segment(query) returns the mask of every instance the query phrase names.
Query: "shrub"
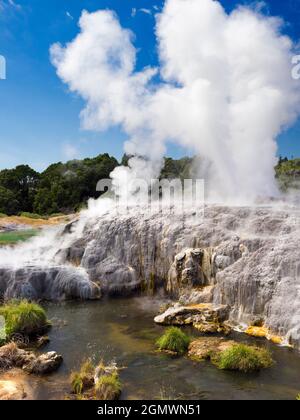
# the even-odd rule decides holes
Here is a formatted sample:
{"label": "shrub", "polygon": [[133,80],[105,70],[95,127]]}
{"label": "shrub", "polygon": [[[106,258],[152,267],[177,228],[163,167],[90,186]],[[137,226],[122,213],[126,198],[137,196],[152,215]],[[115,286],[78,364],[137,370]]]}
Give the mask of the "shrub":
{"label": "shrub", "polygon": [[230,370],[236,370],[244,372],[256,371],[265,368],[270,367],[273,363],[273,361],[270,353],[267,349],[244,345],[245,344],[237,344],[225,350],[215,357],[213,361],[219,369]]}
{"label": "shrub", "polygon": [[119,379],[119,375],[115,372],[114,373],[107,375],[102,375],[97,382],[95,386],[95,398],[101,400],[116,400],[120,397],[121,393],[121,383]]}
{"label": "shrub", "polygon": [[182,332],[180,328],[172,327],[167,329],[163,335],[157,340],[157,345],[159,350],[163,350],[173,352],[179,354],[184,354],[187,350],[190,342],[190,338],[186,334]]}
{"label": "shrub", "polygon": [[22,334],[30,336],[34,335],[46,330],[50,325],[47,319],[46,314],[43,308],[37,304],[24,300],[18,301],[14,300],[5,304],[4,306],[0,307],[0,315],[4,316],[5,322],[5,331],[8,338],[15,334]]}

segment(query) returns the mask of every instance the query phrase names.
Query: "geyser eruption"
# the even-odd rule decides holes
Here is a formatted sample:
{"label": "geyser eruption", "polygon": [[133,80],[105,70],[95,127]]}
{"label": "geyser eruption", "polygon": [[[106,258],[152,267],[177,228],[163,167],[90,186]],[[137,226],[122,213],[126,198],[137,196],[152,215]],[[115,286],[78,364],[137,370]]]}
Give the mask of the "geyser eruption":
{"label": "geyser eruption", "polygon": [[[132,33],[121,26],[116,15],[112,11],[103,10],[93,13],[83,12],[79,22],[80,32],[73,41],[64,46],[56,44],[51,47],[51,57],[60,78],[75,92],[84,98],[86,106],[81,115],[83,127],[94,130],[104,130],[113,125],[120,125],[129,136],[124,148],[127,154],[147,157],[148,170],[135,159],[129,163],[134,177],[157,177],[167,142],[171,141],[189,148],[208,162],[209,171],[205,174],[207,191],[211,199],[215,199],[219,202],[226,199],[252,200],[259,196],[272,196],[278,194],[274,175],[274,166],[276,162],[276,138],[283,129],[294,121],[299,112],[299,87],[291,77],[292,41],[280,32],[282,24],[280,19],[262,15],[258,11],[245,7],[238,7],[228,15],[219,2],[211,0],[167,0],[161,13],[156,16],[156,35],[159,54],[159,66],[155,68],[148,67],[139,71],[135,69],[137,51],[134,46]],[[122,171],[118,170],[112,174],[116,184],[122,181]],[[161,81],[153,83],[153,76],[158,73]]]}

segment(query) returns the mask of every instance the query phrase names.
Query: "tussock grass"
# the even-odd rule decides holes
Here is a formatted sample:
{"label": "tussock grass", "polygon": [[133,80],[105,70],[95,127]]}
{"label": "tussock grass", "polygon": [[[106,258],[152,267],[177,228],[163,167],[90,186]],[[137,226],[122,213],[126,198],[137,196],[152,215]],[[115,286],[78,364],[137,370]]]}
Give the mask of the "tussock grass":
{"label": "tussock grass", "polygon": [[165,332],[156,342],[158,348],[162,351],[168,351],[176,353],[180,355],[184,354],[187,350],[190,342],[190,338],[179,328],[175,327],[169,327]]}
{"label": "tussock grass", "polygon": [[119,377],[119,376],[116,372],[109,375],[104,375],[100,377],[95,386],[95,398],[99,400],[116,400],[120,397],[121,391],[122,386]]}
{"label": "tussock grass", "polygon": [[216,365],[219,369],[228,370],[235,370],[245,372],[257,371],[261,369],[270,367],[274,363],[270,353],[267,349],[250,346],[243,344],[233,345],[231,348],[225,350],[216,356],[212,360]]}
{"label": "tussock grass", "polygon": [[30,336],[37,334],[47,329],[51,325],[47,320],[46,312],[41,306],[35,303],[32,303],[26,300],[16,301],[18,300],[13,300],[0,307],[0,315],[4,316],[5,322],[5,331],[8,339],[14,334],[21,334],[25,335]]}
{"label": "tussock grass", "polygon": [[78,395],[82,394],[83,388],[83,380],[80,374],[80,372],[72,372],[71,375],[71,383],[72,391],[73,393]]}
{"label": "tussock grass", "polygon": [[71,373],[71,378],[70,376],[72,392],[75,394],[80,395],[86,389],[94,385],[94,381],[93,377],[95,368],[91,360],[92,359],[87,359],[82,362],[82,363],[79,371],[75,371]]}

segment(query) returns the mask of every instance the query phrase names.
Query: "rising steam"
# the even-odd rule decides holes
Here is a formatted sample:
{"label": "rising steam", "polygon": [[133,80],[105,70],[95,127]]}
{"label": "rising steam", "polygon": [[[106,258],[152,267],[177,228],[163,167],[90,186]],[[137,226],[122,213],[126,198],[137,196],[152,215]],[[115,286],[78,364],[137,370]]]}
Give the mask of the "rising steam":
{"label": "rising steam", "polygon": [[[158,174],[168,141],[190,148],[210,164],[201,167],[210,168],[205,174],[208,181],[209,195],[219,201],[226,199],[252,200],[259,196],[277,195],[277,189],[274,177],[274,166],[276,162],[276,138],[284,128],[293,123],[299,114],[299,87],[291,77],[292,41],[281,34],[282,20],[265,16],[247,7],[239,7],[229,14],[225,12],[220,3],[212,0],[167,0],[161,13],[156,16],[156,33],[160,64],[158,68],[146,68],[141,71],[135,70],[137,52],[133,44],[133,35],[129,30],[122,28],[116,15],[111,11],[103,10],[93,13],[83,12],[79,22],[80,32],[73,41],[64,46],[56,44],[51,47],[51,58],[58,75],[69,88],[83,97],[86,102],[81,118],[83,127],[92,130],[104,130],[111,126],[120,125],[129,136],[125,146],[125,153],[147,157],[147,166],[138,159],[131,160],[131,169],[118,169],[112,174],[115,183],[121,182],[126,171],[140,177],[154,177]],[[152,82],[155,74],[160,76],[160,84]]]}

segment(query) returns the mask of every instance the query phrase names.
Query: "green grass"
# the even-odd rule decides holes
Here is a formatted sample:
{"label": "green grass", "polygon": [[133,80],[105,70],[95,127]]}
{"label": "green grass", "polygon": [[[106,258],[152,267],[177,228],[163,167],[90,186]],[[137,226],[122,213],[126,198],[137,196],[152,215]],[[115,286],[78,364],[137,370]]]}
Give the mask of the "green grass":
{"label": "green grass", "polygon": [[90,387],[93,386],[93,377],[95,368],[91,360],[92,359],[87,359],[81,364],[80,369],[78,372],[72,372],[71,375],[71,384],[72,392],[75,394],[80,395],[85,389]]}
{"label": "green grass", "polygon": [[186,334],[182,332],[180,328],[174,327],[169,327],[165,332],[157,341],[157,347],[162,351],[170,351],[176,353],[180,355],[185,353],[187,350],[190,342],[190,338]]}
{"label": "green grass", "polygon": [[95,398],[101,400],[116,400],[120,397],[121,391],[122,386],[120,381],[119,376],[117,373],[113,373],[109,375],[105,375],[101,376],[95,386]]}
{"label": "green grass", "polygon": [[46,219],[48,218],[39,214],[27,212],[23,212],[19,214],[21,215],[19,216],[33,219]]}
{"label": "green grass", "polygon": [[26,299],[21,301],[11,301],[0,307],[0,315],[4,316],[5,322],[5,330],[7,338],[11,337],[15,333],[31,336],[39,333],[47,329],[50,325],[47,319],[46,313],[42,307],[37,304],[28,302]]}
{"label": "green grass", "polygon": [[222,352],[214,358],[212,360],[216,365],[219,369],[228,370],[235,370],[243,372],[247,372],[256,371],[265,368],[270,367],[273,363],[273,361],[270,353],[267,349],[250,346],[242,344],[237,344],[226,350]]}
{"label": "green grass", "polygon": [[25,241],[38,234],[38,230],[30,229],[26,230],[23,230],[7,232],[1,232],[0,235],[0,245],[5,245],[16,244],[16,243]]}
{"label": "green grass", "polygon": [[7,215],[3,213],[0,212],[0,218],[8,217],[7,216]]}
{"label": "green grass", "polygon": [[80,374],[80,372],[72,372],[71,375],[71,383],[72,391],[73,393],[78,395],[82,394],[83,388],[83,380]]}
{"label": "green grass", "polygon": [[53,213],[49,215],[50,220],[51,218],[65,216],[65,214],[63,213]]}

